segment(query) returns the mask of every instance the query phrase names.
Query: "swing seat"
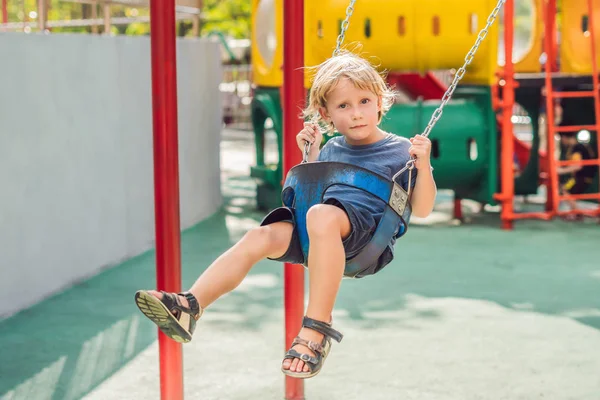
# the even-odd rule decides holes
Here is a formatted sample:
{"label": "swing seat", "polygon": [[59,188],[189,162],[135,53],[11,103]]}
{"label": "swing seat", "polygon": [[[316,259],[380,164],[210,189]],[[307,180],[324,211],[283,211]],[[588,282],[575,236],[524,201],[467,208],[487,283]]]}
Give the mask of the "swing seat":
{"label": "swing seat", "polygon": [[299,164],[291,169],[287,175],[282,194],[282,200],[285,206],[294,211],[297,232],[304,257],[305,267],[308,259],[309,241],[306,223],[306,214],[312,206],[322,203],[326,190],[333,185],[344,185],[363,190],[377,197],[386,204],[385,210],[370,242],[354,257],[346,262],[344,276],[348,278],[360,278],[365,271],[376,262],[394,236],[399,237],[406,232],[411,213],[411,207],[408,200],[409,194],[397,183],[361,167],[339,162],[313,162]]}

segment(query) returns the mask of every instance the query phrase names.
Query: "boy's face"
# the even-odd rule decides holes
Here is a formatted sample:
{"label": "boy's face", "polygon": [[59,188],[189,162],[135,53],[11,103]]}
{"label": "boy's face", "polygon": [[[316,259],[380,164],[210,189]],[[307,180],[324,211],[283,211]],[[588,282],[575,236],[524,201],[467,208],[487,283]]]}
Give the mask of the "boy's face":
{"label": "boy's face", "polygon": [[563,146],[571,146],[578,143],[577,138],[576,136],[560,135],[560,141]]}
{"label": "boy's face", "polygon": [[383,138],[383,132],[378,129],[378,113],[381,109],[381,98],[369,90],[365,90],[358,88],[347,78],[343,78],[337,84],[330,93],[326,96],[327,104],[326,108],[321,109],[321,115],[327,121],[333,123],[335,127],[346,139],[349,144],[354,145],[362,145],[374,143]]}

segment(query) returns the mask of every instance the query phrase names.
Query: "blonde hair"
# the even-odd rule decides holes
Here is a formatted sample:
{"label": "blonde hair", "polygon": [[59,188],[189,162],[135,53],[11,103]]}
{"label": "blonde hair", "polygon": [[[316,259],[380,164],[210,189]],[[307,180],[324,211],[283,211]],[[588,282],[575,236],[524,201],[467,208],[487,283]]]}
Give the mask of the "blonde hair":
{"label": "blonde hair", "polygon": [[381,110],[378,114],[378,124],[385,114],[391,107],[395,100],[395,93],[387,85],[385,81],[372,64],[363,58],[349,51],[344,51],[332,57],[316,67],[310,68],[315,70],[307,106],[303,113],[304,117],[315,123],[326,127],[325,131],[331,134],[334,132],[334,126],[323,119],[318,110],[327,106],[326,98],[342,78],[347,78],[359,89],[370,91],[382,99]]}

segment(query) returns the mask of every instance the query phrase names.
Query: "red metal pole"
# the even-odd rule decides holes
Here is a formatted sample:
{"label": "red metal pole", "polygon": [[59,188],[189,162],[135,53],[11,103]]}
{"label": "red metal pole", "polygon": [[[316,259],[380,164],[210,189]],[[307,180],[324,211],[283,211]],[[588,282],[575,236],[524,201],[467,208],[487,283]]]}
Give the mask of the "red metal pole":
{"label": "red metal pole", "polygon": [[[600,92],[599,94],[600,84],[598,75],[597,48],[596,36],[597,30],[595,26],[594,9],[594,5],[592,0],[588,0],[588,12],[589,18],[588,31],[590,32],[591,48],[592,70],[594,100],[595,124],[597,151],[596,153],[600,159]],[[600,211],[600,203],[598,209]],[[600,179],[600,173],[598,178]]]}
{"label": "red metal pole", "polygon": [[461,199],[455,197],[454,202],[453,218],[459,220],[463,220],[463,216]]}
{"label": "red metal pole", "polygon": [[[175,0],[150,0],[151,26],[152,95],[153,113],[154,163],[154,183],[156,251],[156,267],[157,289],[171,292],[179,292],[181,287],[179,191],[178,162],[176,63],[175,20]],[[161,400],[183,400],[183,365],[181,344],[175,342],[159,331],[159,347]]]}
{"label": "red metal pole", "polygon": [[[295,135],[303,128],[303,123],[299,117],[299,112],[305,103],[304,74],[304,0],[284,0],[284,57],[283,114],[283,170],[285,176],[291,167],[301,162],[301,155],[296,145]],[[304,311],[304,270],[302,266],[286,263],[284,273],[285,329],[285,345],[287,350],[301,329],[301,322]],[[286,376],[285,385],[285,400],[299,400],[304,399],[304,386],[302,380]]]}
{"label": "red metal pole", "polygon": [[558,180],[557,167],[555,157],[555,140],[554,135],[556,130],[555,125],[555,119],[552,74],[554,67],[557,63],[556,24],[556,16],[557,8],[555,0],[548,0],[546,10],[546,20],[545,35],[544,39],[545,43],[546,59],[546,77],[545,81],[546,101],[546,112],[547,128],[546,132],[547,152],[547,169],[549,176],[547,187],[547,193],[546,212],[555,213],[558,209],[559,205]]}
{"label": "red metal pole", "polygon": [[8,13],[7,4],[7,0],[2,0],[2,23],[8,23]]}
{"label": "red metal pole", "polygon": [[502,192],[501,196],[502,208],[501,214],[502,228],[508,230],[512,229],[513,225],[514,211],[513,207],[514,195],[514,177],[513,160],[514,154],[513,131],[512,117],[515,98],[514,88],[515,88],[513,56],[514,24],[514,0],[507,0],[504,7],[505,25],[504,34],[505,56],[503,96],[502,101],[503,106],[502,121],[501,164],[501,182]]}

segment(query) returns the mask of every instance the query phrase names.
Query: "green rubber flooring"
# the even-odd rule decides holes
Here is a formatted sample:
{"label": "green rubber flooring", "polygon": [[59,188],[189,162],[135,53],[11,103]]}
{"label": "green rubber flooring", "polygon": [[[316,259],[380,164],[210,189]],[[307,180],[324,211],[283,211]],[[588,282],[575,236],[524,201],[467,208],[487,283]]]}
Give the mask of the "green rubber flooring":
{"label": "green rubber flooring", "polygon": [[[470,222],[459,227],[445,221],[450,199],[443,192],[432,223],[412,226],[396,247],[396,260],[375,277],[343,283],[334,314],[334,326],[346,335],[341,344],[335,343],[321,375],[305,382],[306,399],[433,399],[437,400],[508,399],[600,400],[600,226],[590,221],[582,223],[523,221],[511,233],[499,229],[498,214],[471,215]],[[135,400],[159,399],[157,331],[139,312],[132,301],[135,290],[154,287],[154,252],[147,252],[0,322],[0,400],[118,399]],[[280,264],[266,260],[258,264],[241,286],[215,303],[202,318],[193,341],[184,346],[185,392],[187,399],[284,399],[284,379],[279,369],[283,351],[283,272]],[[247,176],[252,146],[252,138],[234,134],[224,139],[222,149],[224,209],[182,234],[183,286],[189,286],[204,268],[248,229],[257,225],[263,215],[254,210],[255,185]]]}

